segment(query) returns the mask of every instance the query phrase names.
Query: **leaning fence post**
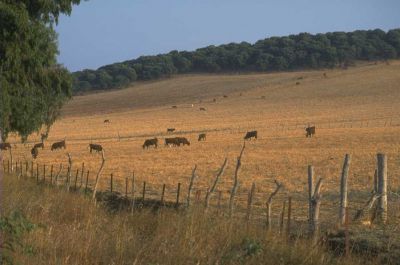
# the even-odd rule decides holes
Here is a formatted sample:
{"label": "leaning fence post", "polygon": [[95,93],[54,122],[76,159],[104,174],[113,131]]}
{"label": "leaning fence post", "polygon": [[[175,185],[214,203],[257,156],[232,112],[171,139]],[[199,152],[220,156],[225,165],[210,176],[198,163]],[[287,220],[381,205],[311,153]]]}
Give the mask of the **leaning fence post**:
{"label": "leaning fence post", "polygon": [[267,230],[270,230],[271,228],[272,223],[271,220],[271,209],[273,197],[276,195],[281,188],[282,186],[283,185],[276,180],[275,179],[276,188],[271,194],[268,199],[266,203],[267,209],[267,216],[266,220]]}
{"label": "leaning fence post", "polygon": [[348,184],[347,186],[348,180],[349,167],[351,162],[351,156],[348,154],[346,154],[342,170],[341,178],[340,191],[340,204],[339,219],[340,225],[344,225],[345,223],[346,214],[347,202]]}
{"label": "leaning fence post", "polygon": [[241,166],[241,159],[245,148],[245,144],[244,143],[240,153],[240,154],[237,158],[237,162],[234,175],[234,180],[233,185],[230,196],[229,205],[229,216],[231,217],[233,213],[234,204],[234,200],[239,184],[238,177],[238,173]]}
{"label": "leaning fence post", "polygon": [[210,199],[211,198],[211,194],[214,192],[218,182],[220,178],[224,172],[227,165],[227,159],[226,157],[220,169],[215,178],[213,185],[209,189],[206,195],[205,202],[205,208],[208,208]]}
{"label": "leaning fence post", "polygon": [[178,208],[179,206],[180,193],[181,187],[181,183],[178,183],[177,191],[176,202],[175,207]]}
{"label": "leaning fence post", "polygon": [[377,169],[375,169],[374,174],[374,178],[373,189],[374,193],[378,193],[378,173]]}
{"label": "leaning fence post", "polygon": [[312,217],[310,221],[310,232],[313,238],[314,243],[316,242],[314,241],[318,238],[319,228],[319,218],[321,199],[321,193],[322,182],[323,178],[319,178],[314,190],[313,195],[311,199],[312,209],[311,215]]}
{"label": "leaning fence post", "polygon": [[378,207],[377,216],[379,221],[383,224],[385,224],[387,220],[387,156],[384,154],[378,153],[377,155],[378,169],[378,195],[380,196],[378,199]]}

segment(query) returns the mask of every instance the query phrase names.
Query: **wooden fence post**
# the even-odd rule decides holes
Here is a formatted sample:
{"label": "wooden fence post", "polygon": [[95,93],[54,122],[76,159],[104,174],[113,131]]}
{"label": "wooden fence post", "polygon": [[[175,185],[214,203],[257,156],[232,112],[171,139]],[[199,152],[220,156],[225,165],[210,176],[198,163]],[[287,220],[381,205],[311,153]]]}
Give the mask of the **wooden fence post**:
{"label": "wooden fence post", "polygon": [[248,196],[247,207],[246,220],[249,221],[251,216],[252,206],[253,200],[255,189],[255,184],[253,181],[251,189],[249,192]]}
{"label": "wooden fence post", "polygon": [[89,170],[87,170],[86,178],[85,185],[85,194],[87,192],[88,186],[89,172]]}
{"label": "wooden fence post", "polygon": [[67,179],[66,178],[67,189],[69,192],[70,188],[71,176],[72,168],[72,159],[70,153],[67,154],[68,158],[68,166],[67,177],[66,175]]}
{"label": "wooden fence post", "polygon": [[284,199],[282,208],[280,218],[279,233],[281,234],[283,233],[284,223],[284,219],[286,208],[286,199],[285,201]]}
{"label": "wooden fence post", "polygon": [[84,161],[82,164],[81,174],[80,183],[80,189],[82,187],[83,181],[84,172],[85,166]]}
{"label": "wooden fence post", "polygon": [[37,164],[37,168],[36,172],[37,170],[36,175],[36,180],[38,184],[39,182],[39,164]]}
{"label": "wooden fence post", "polygon": [[161,199],[160,201],[161,205],[164,205],[164,200],[165,192],[166,184],[163,184],[162,188]]}
{"label": "wooden fence post", "polygon": [[125,180],[125,198],[128,198],[128,185],[129,185],[128,181],[128,177],[126,177]]}
{"label": "wooden fence post", "polygon": [[28,161],[25,162],[25,167],[26,171],[25,169],[26,173],[26,177],[28,177],[28,173],[29,169]]}
{"label": "wooden fence post", "polygon": [[312,165],[308,165],[308,192],[309,210],[309,225],[311,228],[312,212],[312,199],[314,188],[314,168]]}
{"label": "wooden fence post", "polygon": [[46,174],[46,166],[47,165],[43,164],[43,181],[45,184]]}
{"label": "wooden fence post", "polygon": [[96,201],[96,194],[98,185],[101,175],[101,173],[103,169],[105,163],[105,159],[104,150],[102,150],[102,162],[99,170],[96,177],[93,193],[92,198],[95,203]]}
{"label": "wooden fence post", "polygon": [[110,179],[110,191],[112,194],[113,190],[113,175],[111,172]]}
{"label": "wooden fence post", "polygon": [[291,230],[291,224],[292,208],[292,198],[293,197],[289,196],[288,201],[288,211],[287,220],[286,235],[288,240],[290,240]]}
{"label": "wooden fence post", "polygon": [[51,165],[50,176],[50,184],[53,184],[53,164]]}
{"label": "wooden fence post", "polygon": [[177,191],[176,202],[175,207],[178,208],[179,206],[180,193],[181,187],[181,183],[178,183]]}
{"label": "wooden fence post", "polygon": [[9,175],[10,171],[10,162],[11,161],[7,160],[7,172]]}
{"label": "wooden fence post", "polygon": [[131,187],[131,194],[132,198],[131,209],[132,214],[135,206],[135,177],[134,172],[132,172]]}
{"label": "wooden fence post", "polygon": [[347,155],[346,153],[342,170],[340,186],[340,202],[339,219],[340,225],[344,225],[346,216],[347,201],[348,187],[348,178],[349,168],[351,161],[351,157],[348,153]]}
{"label": "wooden fence post", "polygon": [[77,168],[75,177],[74,186],[74,190],[78,189],[77,188],[77,183],[79,172],[79,168]]}
{"label": "wooden fence post", "polygon": [[144,180],[143,184],[142,197],[142,202],[144,205],[145,199],[146,187],[146,183]]}
{"label": "wooden fence post", "polygon": [[186,206],[189,208],[190,207],[191,197],[191,193],[193,186],[194,180],[196,176],[197,165],[195,165],[192,171],[192,175],[191,176],[189,185],[188,190]]}
{"label": "wooden fence post", "polygon": [[316,239],[318,238],[319,230],[319,217],[321,200],[321,196],[322,178],[319,178],[314,190],[312,193],[311,202],[311,217],[312,217],[310,221],[310,233],[313,239],[314,243],[316,243]]}
{"label": "wooden fence post", "polygon": [[387,220],[387,156],[384,154],[378,153],[377,155],[378,171],[377,169],[378,179],[378,194],[379,196],[378,201],[377,216],[380,223],[385,224]]}
{"label": "wooden fence post", "polygon": [[57,187],[58,183],[58,178],[60,175],[63,168],[62,162],[61,164],[60,162],[60,167],[59,171],[55,177],[55,184]]}

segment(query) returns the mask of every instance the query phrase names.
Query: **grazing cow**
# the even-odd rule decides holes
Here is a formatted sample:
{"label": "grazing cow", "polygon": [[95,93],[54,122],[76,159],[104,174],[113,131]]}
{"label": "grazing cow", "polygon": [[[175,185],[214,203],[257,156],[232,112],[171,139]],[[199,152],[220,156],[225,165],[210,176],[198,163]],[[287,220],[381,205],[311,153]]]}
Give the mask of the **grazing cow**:
{"label": "grazing cow", "polygon": [[296,85],[300,85],[300,82],[296,82]]}
{"label": "grazing cow", "polygon": [[174,132],[175,130],[175,128],[167,128],[167,132]]}
{"label": "grazing cow", "polygon": [[199,133],[198,140],[199,141],[203,141],[201,140],[205,141],[206,139],[206,134],[205,133],[201,133],[200,135]]}
{"label": "grazing cow", "polygon": [[199,110],[202,111],[206,111],[206,108],[202,107],[200,107]]}
{"label": "grazing cow", "polygon": [[190,146],[190,142],[184,137],[177,137],[175,138],[179,147],[182,143],[183,146],[186,145]]}
{"label": "grazing cow", "polygon": [[223,95],[224,99],[225,98],[229,97],[227,95]]}
{"label": "grazing cow", "polygon": [[247,132],[244,138],[244,140],[251,140],[251,138],[253,138],[257,139],[257,131],[250,131],[248,132]]}
{"label": "grazing cow", "polygon": [[51,147],[51,151],[63,148],[66,149],[66,145],[65,140],[62,141],[53,143]]}
{"label": "grazing cow", "polygon": [[310,127],[309,125],[306,129],[305,127],[306,133],[306,137],[312,137],[315,133],[315,126]]}
{"label": "grazing cow", "polygon": [[216,98],[213,98],[213,102],[215,103],[216,102]]}
{"label": "grazing cow", "polygon": [[110,120],[109,119],[105,119],[104,122],[105,123],[110,123]]}
{"label": "grazing cow", "polygon": [[11,149],[11,147],[10,143],[0,143],[0,150],[6,150]]}
{"label": "grazing cow", "polygon": [[177,146],[178,144],[176,137],[172,138],[165,138],[165,145],[168,146],[172,146],[170,145],[174,146]]}
{"label": "grazing cow", "polygon": [[324,71],[323,76],[325,78],[327,78],[327,75]]}
{"label": "grazing cow", "polygon": [[38,148],[34,147],[31,149],[31,154],[34,160],[35,159],[36,159],[39,153]]}
{"label": "grazing cow", "polygon": [[171,107],[175,109],[178,107],[175,105],[173,106]]}
{"label": "grazing cow", "polygon": [[34,147],[32,148],[40,148],[44,149],[44,143],[42,142],[43,143],[38,143],[34,144]]}
{"label": "grazing cow", "polygon": [[44,135],[42,132],[41,137],[41,141],[43,144],[44,140],[46,140],[48,137],[48,133],[47,131]]}
{"label": "grazing cow", "polygon": [[103,147],[99,144],[91,144],[93,143],[89,144],[90,152],[91,154],[93,149],[95,151],[98,152],[99,152],[103,151]]}
{"label": "grazing cow", "polygon": [[146,139],[142,147],[143,147],[143,149],[147,148],[147,150],[150,146],[154,146],[156,149],[158,146],[158,139],[156,138],[152,138],[154,139]]}

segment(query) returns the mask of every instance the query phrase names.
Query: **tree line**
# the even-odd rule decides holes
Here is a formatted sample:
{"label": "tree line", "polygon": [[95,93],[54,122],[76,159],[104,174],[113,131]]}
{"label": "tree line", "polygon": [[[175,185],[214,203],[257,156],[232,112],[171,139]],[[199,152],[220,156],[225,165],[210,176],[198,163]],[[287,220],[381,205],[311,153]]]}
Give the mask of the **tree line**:
{"label": "tree line", "polygon": [[307,69],[330,68],[340,66],[346,67],[357,60],[383,60],[400,58],[400,29],[394,29],[386,32],[379,29],[374,30],[359,30],[351,32],[334,32],[323,34],[315,34],[303,33],[281,37],[273,37],[260,40],[253,44],[245,42],[214,46],[210,46],[192,51],[172,51],[166,54],[161,54],[153,56],[142,56],[136,59],[126,61],[103,66],[94,71],[88,69],[73,73],[73,88],[75,92],[83,91],[111,89],[125,87],[138,80],[152,80],[163,78],[182,73],[215,73],[261,71],[280,71],[300,69]]}

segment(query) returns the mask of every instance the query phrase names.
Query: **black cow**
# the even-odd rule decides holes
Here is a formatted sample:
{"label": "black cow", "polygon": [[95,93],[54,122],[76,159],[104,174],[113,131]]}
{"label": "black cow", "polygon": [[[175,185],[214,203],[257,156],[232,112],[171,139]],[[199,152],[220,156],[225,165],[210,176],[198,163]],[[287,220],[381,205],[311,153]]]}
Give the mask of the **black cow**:
{"label": "black cow", "polygon": [[48,137],[48,133],[47,131],[44,135],[42,132],[41,137],[41,141],[43,144],[44,140],[46,140]]}
{"label": "black cow", "polygon": [[175,130],[175,128],[167,128],[167,132],[174,132]]}
{"label": "black cow", "polygon": [[309,125],[306,129],[305,127],[306,133],[306,137],[312,137],[315,133],[315,126],[310,127]]}
{"label": "black cow", "polygon": [[179,147],[182,143],[183,146],[186,145],[190,146],[190,142],[184,137],[176,137],[176,140]]}
{"label": "black cow", "polygon": [[199,133],[198,140],[199,141],[203,141],[201,140],[205,141],[206,139],[206,134],[205,133],[201,133],[200,135]]}
{"label": "black cow", "polygon": [[251,140],[251,138],[253,138],[257,139],[257,131],[250,131],[248,132],[247,132],[244,138],[244,140]]}
{"label": "black cow", "polygon": [[227,95],[223,95],[224,99],[225,98],[229,97]]}
{"label": "black cow", "polygon": [[40,148],[44,149],[44,143],[42,142],[43,143],[38,143],[34,144],[33,148]]}
{"label": "black cow", "polygon": [[150,146],[154,146],[156,149],[158,146],[158,139],[156,138],[152,138],[154,139],[146,139],[142,147],[143,147],[143,149],[147,148],[147,150]]}
{"label": "black cow", "polygon": [[172,108],[176,109],[178,107],[175,105],[173,105]]}
{"label": "black cow", "polygon": [[66,144],[65,140],[62,141],[53,143],[51,147],[51,151],[63,148],[66,149]]}
{"label": "black cow", "polygon": [[6,150],[11,149],[11,147],[10,143],[0,143],[0,150]]}
{"label": "black cow", "polygon": [[34,160],[35,159],[36,159],[39,153],[38,148],[33,147],[31,150],[31,154]]}
{"label": "black cow", "polygon": [[91,154],[93,149],[95,151],[98,152],[99,152],[103,151],[103,147],[99,144],[91,144],[93,143],[89,144],[90,152]]}

